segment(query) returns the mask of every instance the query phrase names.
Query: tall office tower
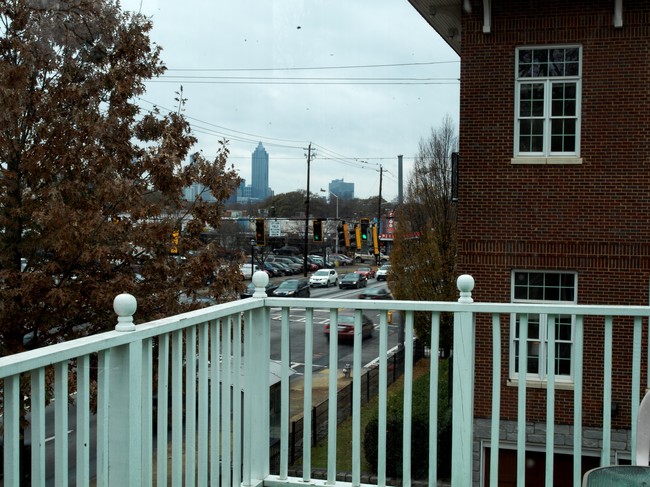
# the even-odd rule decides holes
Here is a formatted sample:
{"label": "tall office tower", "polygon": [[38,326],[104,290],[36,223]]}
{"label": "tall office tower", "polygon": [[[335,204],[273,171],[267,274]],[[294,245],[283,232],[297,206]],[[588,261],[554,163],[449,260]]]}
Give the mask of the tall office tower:
{"label": "tall office tower", "polygon": [[269,195],[269,157],[261,142],[260,142],[252,155],[252,170],[251,193],[251,198],[263,200]]}
{"label": "tall office tower", "polygon": [[342,199],[354,199],[354,183],[346,182],[342,179],[334,179],[329,184],[329,192],[334,194],[338,197]]}

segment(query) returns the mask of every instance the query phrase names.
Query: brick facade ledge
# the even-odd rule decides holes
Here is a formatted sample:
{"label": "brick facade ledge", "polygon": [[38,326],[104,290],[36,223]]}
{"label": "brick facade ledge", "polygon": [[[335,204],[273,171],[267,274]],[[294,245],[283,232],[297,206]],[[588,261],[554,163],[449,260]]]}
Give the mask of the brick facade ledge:
{"label": "brick facade ledge", "polygon": [[578,157],[523,157],[515,157],[511,159],[511,164],[516,165],[581,165],[583,162],[582,158]]}

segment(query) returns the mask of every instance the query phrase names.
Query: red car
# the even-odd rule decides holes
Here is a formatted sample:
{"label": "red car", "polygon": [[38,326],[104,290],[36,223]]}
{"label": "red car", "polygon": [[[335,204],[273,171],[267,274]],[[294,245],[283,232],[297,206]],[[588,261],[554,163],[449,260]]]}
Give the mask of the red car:
{"label": "red car", "polygon": [[359,267],[354,271],[358,274],[364,275],[367,279],[370,279],[375,278],[376,272],[372,267]]}
{"label": "red car", "polygon": [[[354,323],[355,317],[354,312],[344,311],[339,313],[337,325],[337,334],[340,340],[350,340],[354,338]],[[371,319],[364,314],[362,316],[362,338],[367,338],[372,337],[374,329],[374,325]],[[324,334],[329,341],[330,335],[330,326],[329,323],[324,325]]]}

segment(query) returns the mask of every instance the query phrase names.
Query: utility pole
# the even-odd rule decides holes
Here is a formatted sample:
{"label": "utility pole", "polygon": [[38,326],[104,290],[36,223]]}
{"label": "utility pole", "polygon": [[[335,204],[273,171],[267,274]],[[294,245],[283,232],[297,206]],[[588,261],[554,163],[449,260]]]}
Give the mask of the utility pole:
{"label": "utility pole", "polygon": [[[381,219],[381,213],[382,191],[383,169],[383,165],[380,165],[379,195],[378,198],[378,208],[376,228],[377,236],[378,241],[379,239],[379,234]],[[380,258],[381,252],[375,255],[376,261],[376,265],[379,265],[381,259]]]}
{"label": "utility pole", "polygon": [[310,197],[310,173],[311,151],[311,141],[307,149],[307,179],[306,192],[307,190],[305,205],[305,225],[304,242],[303,265],[304,277],[307,277],[308,267],[308,263],[307,259],[308,253],[308,249],[309,217],[310,205],[309,207]]}

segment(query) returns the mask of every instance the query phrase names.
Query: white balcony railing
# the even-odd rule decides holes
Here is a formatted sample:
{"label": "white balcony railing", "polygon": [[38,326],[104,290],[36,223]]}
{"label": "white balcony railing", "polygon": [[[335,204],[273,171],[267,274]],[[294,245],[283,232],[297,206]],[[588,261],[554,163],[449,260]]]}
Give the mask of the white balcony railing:
{"label": "white balcony railing", "polygon": [[[364,310],[379,310],[378,395],[379,435],[377,485],[386,485],[386,438],[389,312],[404,311],[404,372],[403,485],[411,485],[411,416],[414,321],[415,313],[426,313],[431,322],[432,350],[437,350],[442,313],[454,313],[452,486],[468,486],[479,481],[474,465],[474,408],[475,324],[478,315],[485,315],[493,325],[492,388],[491,452],[498,452],[501,403],[501,339],[504,315],[534,313],[575,316],[573,456],[582,458],[582,390],[591,386],[583,382],[583,318],[603,319],[603,406],[601,450],[604,465],[611,457],[611,386],[613,317],[629,317],[634,323],[633,343],[625,344],[632,350],[630,402],[632,439],[636,437],[636,418],[640,401],[643,317],[650,315],[649,307],[521,305],[471,302],[472,277],[459,277],[459,302],[416,302],[269,298],[264,295],[264,277],[260,273],[253,278],[259,290],[253,298],[212,307],[148,323],[133,325],[136,301],[128,295],[117,296],[114,306],[118,317],[117,330],[0,359],[3,415],[3,485],[19,486],[26,475],[32,485],[89,485],[93,478],[98,486],[153,485],[337,485],[336,455],[352,456],[351,485],[362,484],[360,418],[362,359],[361,317]],[[352,443],[346,451],[336,451],[338,374],[329,373],[328,465],[325,480],[312,479],[310,455],[315,313],[326,311],[334,324],[341,308],[357,310],[352,364]],[[304,372],[302,476],[289,477],[290,345],[291,312],[304,309]],[[280,470],[270,475],[270,403],[271,313],[280,315]],[[526,425],[526,350],[519,355],[517,450],[518,486],[525,483]],[[429,486],[436,483],[438,388],[430,387]],[[553,482],[554,414],[553,376],[551,371],[547,396],[546,486]],[[497,486],[498,455],[491,456],[485,485]],[[338,370],[338,343],[334,332],[329,343],[329,368]],[[431,360],[430,384],[438,383],[437,360]],[[574,485],[580,485],[580,460],[573,467]],[[520,327],[521,340],[526,338],[525,318]],[[549,350],[555,349],[551,335]]]}

